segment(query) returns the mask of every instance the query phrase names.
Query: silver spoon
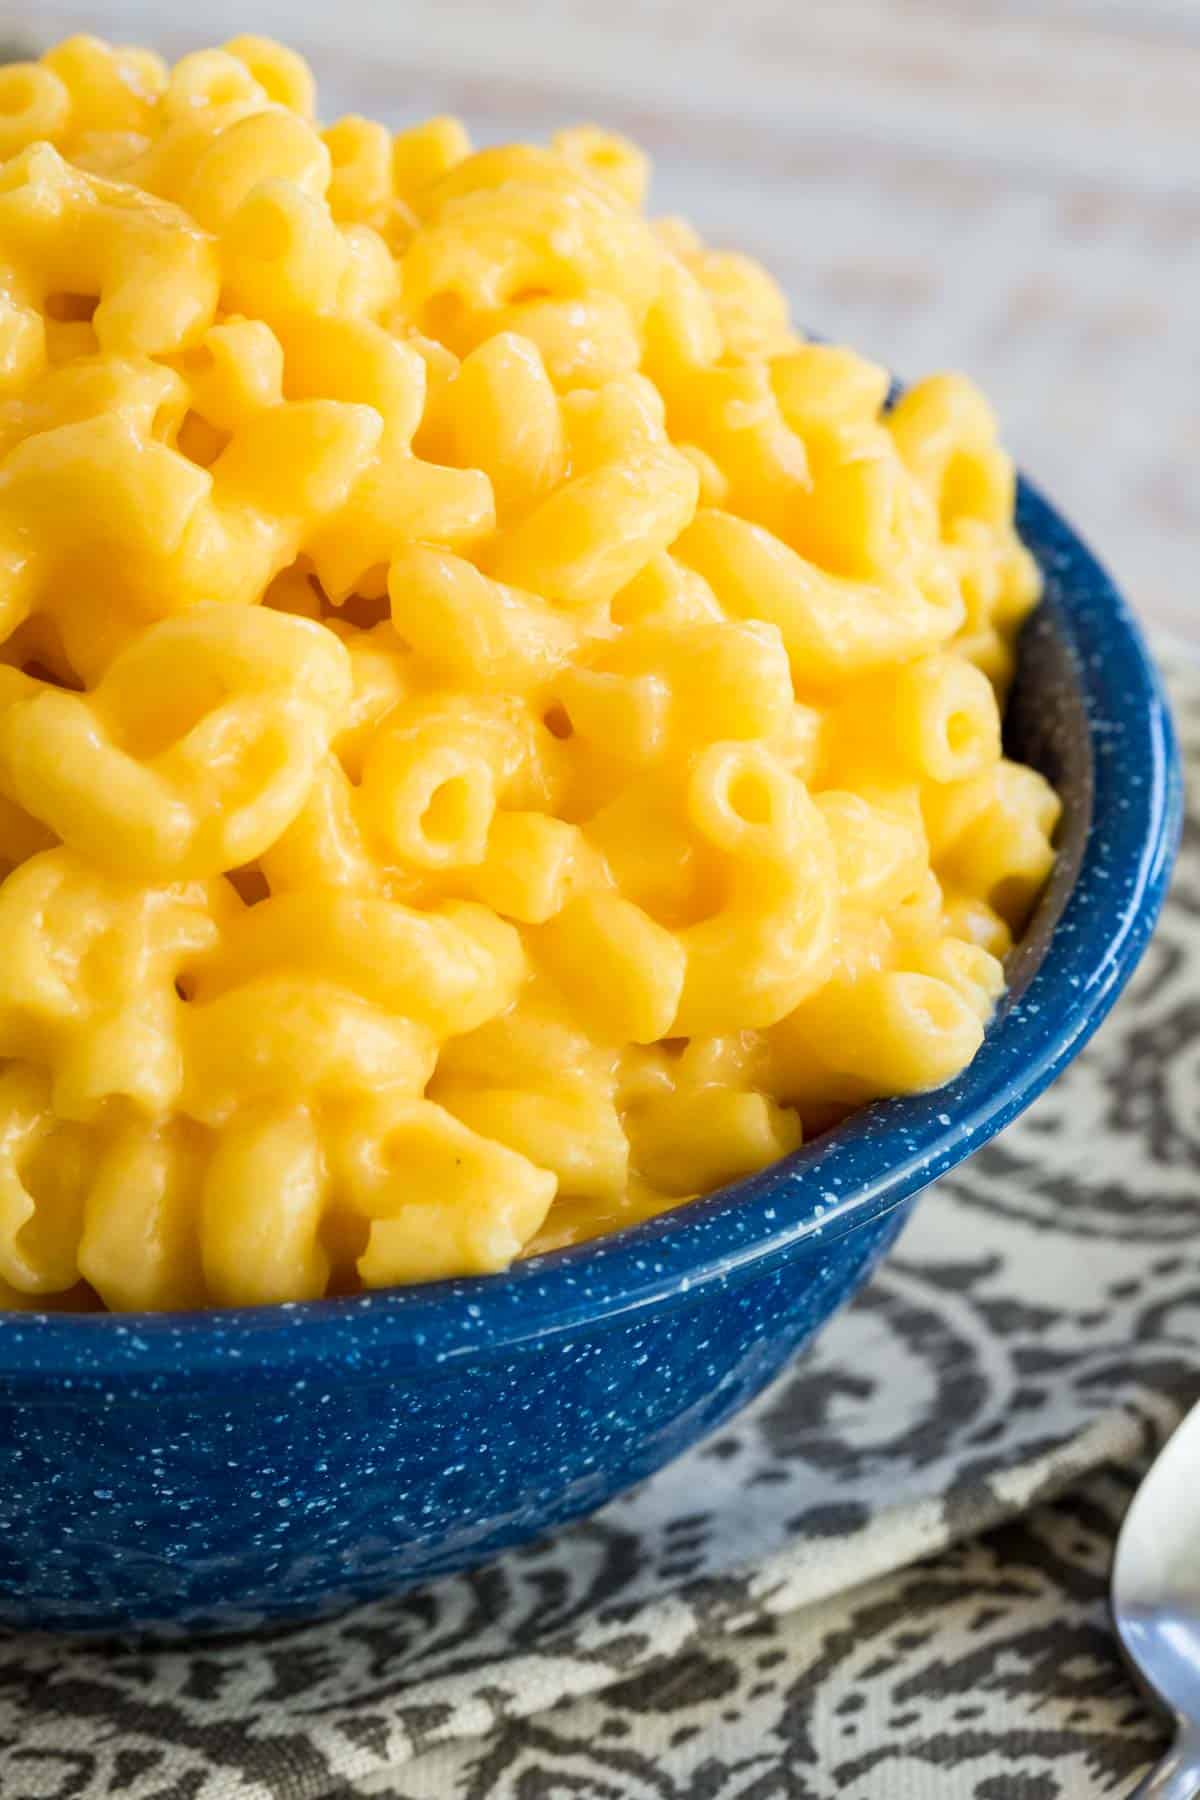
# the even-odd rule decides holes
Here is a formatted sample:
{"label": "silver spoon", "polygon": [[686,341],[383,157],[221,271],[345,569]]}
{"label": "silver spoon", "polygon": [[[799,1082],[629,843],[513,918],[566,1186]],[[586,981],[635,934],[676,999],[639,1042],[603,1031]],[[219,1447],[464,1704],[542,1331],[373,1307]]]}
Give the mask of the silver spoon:
{"label": "silver spoon", "polygon": [[1176,1737],[1171,1751],[1128,1800],[1195,1800],[1200,1793],[1200,1409],[1197,1405],[1179,1425],[1138,1489],[1119,1534],[1113,1569],[1111,1595],[1114,1620],[1121,1646],[1138,1675],[1174,1718]]}

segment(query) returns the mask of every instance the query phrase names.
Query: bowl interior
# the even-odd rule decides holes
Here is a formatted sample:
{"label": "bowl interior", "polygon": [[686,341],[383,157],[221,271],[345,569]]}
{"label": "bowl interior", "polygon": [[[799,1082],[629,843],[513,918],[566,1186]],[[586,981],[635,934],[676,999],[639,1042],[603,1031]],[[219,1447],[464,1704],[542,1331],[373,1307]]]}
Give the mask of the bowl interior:
{"label": "bowl interior", "polygon": [[1006,755],[1041,772],[1064,801],[1055,843],[1058,859],[1024,933],[1007,960],[1008,985],[997,1016],[1001,1016],[1020,999],[1044,959],[1054,931],[1077,882],[1088,845],[1095,804],[1095,757],[1085,689],[1063,604],[1069,599],[1049,582],[1043,603],[1024,624],[1019,640],[1017,669],[1004,716],[1004,748]]}

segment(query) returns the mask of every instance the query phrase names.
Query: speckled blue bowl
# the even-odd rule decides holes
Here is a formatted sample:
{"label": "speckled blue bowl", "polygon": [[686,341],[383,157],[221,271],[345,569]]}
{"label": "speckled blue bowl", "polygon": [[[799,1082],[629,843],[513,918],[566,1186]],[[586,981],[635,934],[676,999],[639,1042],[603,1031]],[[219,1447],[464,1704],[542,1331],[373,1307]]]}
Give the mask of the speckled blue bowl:
{"label": "speckled blue bowl", "polygon": [[1105,573],[1048,504],[1023,485],[1019,524],[1047,574],[1047,601],[1026,631],[1007,727],[1011,751],[1043,769],[1067,799],[1059,865],[1011,971],[1012,988],[975,1062],[957,1082],[930,1096],[880,1104],[776,1167],[675,1213],[587,1247],[546,1256],[501,1276],[284,1308],[170,1316],[0,1316],[0,1623],[73,1631],[213,1632],[294,1620],[476,1563],[587,1511],[659,1468],[744,1405],[866,1280],[925,1184],[979,1146],[1024,1108],[1089,1038],[1136,963],[1160,907],[1179,828],[1180,780],[1169,716],[1138,630]]}

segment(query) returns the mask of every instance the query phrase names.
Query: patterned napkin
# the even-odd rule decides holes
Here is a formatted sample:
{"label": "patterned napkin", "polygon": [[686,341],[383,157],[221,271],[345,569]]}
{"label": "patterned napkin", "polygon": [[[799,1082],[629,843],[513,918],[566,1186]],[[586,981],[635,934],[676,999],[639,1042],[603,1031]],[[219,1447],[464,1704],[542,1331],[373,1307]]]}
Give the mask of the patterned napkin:
{"label": "patterned napkin", "polygon": [[[1133,987],[1086,1054],[1004,1137],[935,1187],[869,1290],[749,1412],[665,1472],[591,1519],[486,1568],[324,1624],[265,1639],[151,1652],[74,1648],[28,1636],[0,1643],[0,1792],[14,1800],[344,1800],[366,1793],[406,1800],[557,1800],[683,1800],[969,1795],[985,1800],[1049,1800],[1057,1794],[1121,1793],[1156,1749],[1158,1730],[1115,1663],[1101,1608],[1112,1534],[1138,1467],[1200,1389],[1200,838],[1194,809],[1167,914]],[[1173,669],[1178,721],[1193,768],[1200,767],[1200,669]]]}

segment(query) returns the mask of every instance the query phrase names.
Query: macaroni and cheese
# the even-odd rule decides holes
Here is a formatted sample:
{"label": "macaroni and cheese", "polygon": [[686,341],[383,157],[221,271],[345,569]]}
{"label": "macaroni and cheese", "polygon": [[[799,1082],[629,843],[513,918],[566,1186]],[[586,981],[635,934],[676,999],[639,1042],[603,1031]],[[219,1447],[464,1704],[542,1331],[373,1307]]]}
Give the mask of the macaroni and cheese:
{"label": "macaroni and cheese", "polygon": [[1049,871],[1058,801],[1041,776],[1003,757],[999,707],[1039,575],[1013,530],[1014,478],[986,402],[963,377],[939,375],[889,405],[887,374],[850,350],[804,339],[766,271],[642,210],[647,163],[633,145],[593,127],[474,153],[460,124],[441,117],[397,134],[355,115],[322,127],[303,60],[251,36],[176,62],[79,36],[0,74],[0,1292],[11,1306],[96,1304],[121,1309],[274,1302],[505,1267],[514,1257],[638,1219],[768,1165],[867,1100],[942,1084],[973,1057],[1004,978],[1002,960]]}

